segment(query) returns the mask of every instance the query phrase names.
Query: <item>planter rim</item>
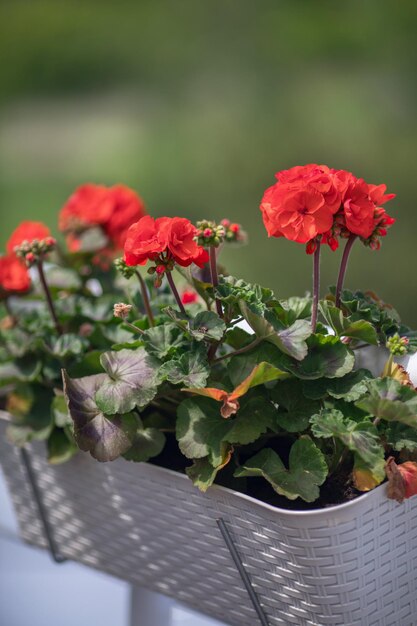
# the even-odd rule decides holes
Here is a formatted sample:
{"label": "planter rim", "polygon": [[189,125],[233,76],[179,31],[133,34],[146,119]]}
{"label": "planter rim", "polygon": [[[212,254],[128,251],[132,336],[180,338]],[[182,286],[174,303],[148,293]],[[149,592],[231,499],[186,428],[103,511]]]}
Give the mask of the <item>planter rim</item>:
{"label": "planter rim", "polygon": [[[305,510],[287,509],[271,505],[241,492],[230,488],[215,484],[211,486],[203,495],[209,497],[216,492],[222,494],[232,494],[239,498],[247,501],[266,510],[288,516],[315,516],[313,517],[326,516],[334,512],[346,509],[371,498],[379,498],[386,486],[386,482],[382,484],[370,491],[366,492],[359,496],[347,502],[323,508]],[[167,473],[190,483],[190,479],[183,473],[150,463],[145,463],[146,466],[163,473]],[[194,489],[199,490],[195,486]]]}
{"label": "planter rim", "polygon": [[[386,486],[386,482],[382,484],[370,491],[366,492],[359,496],[347,502],[322,508],[304,510],[288,509],[272,505],[264,502],[254,497],[224,486],[213,484],[203,495],[208,497],[216,492],[226,494],[233,495],[263,509],[285,516],[295,516],[300,517],[315,516],[313,517],[326,516],[334,512],[347,509],[365,501],[365,499],[378,498]],[[191,481],[186,474],[161,466],[155,465],[151,463],[142,463],[156,471],[174,476],[189,483]],[[0,410],[0,420],[10,421],[10,417],[8,413]],[[133,463],[123,459],[118,459],[118,463]],[[79,451],[76,456],[83,454],[87,454]],[[193,487],[197,490],[199,488]]]}

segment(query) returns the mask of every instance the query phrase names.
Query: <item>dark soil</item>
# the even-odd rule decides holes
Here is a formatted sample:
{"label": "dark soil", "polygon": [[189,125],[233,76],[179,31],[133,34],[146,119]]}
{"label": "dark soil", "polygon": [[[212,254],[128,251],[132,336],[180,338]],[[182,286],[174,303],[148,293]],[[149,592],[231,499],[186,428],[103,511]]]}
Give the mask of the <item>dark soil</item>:
{"label": "dark soil", "polygon": [[[265,479],[256,477],[242,478],[234,478],[233,473],[235,469],[235,465],[229,464],[218,474],[215,483],[250,496],[273,506],[289,510],[308,510],[321,509],[350,501],[364,494],[354,488],[349,480],[350,468],[344,473],[330,476],[320,488],[320,498],[314,502],[310,503],[305,502],[299,498],[293,501],[277,494]],[[160,455],[151,459],[150,463],[185,474],[185,468],[191,464],[180,451],[175,436],[168,432],[166,445]],[[284,463],[288,462],[288,441],[280,441],[272,446],[280,455]],[[247,451],[248,458],[254,454],[254,450]],[[242,456],[241,463],[245,460]]]}

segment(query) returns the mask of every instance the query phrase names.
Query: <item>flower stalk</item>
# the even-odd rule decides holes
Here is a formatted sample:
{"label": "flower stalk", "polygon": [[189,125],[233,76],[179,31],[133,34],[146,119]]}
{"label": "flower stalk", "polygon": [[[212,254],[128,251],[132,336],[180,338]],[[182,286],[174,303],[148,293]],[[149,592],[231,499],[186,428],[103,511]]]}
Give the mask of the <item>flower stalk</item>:
{"label": "flower stalk", "polygon": [[151,327],[155,326],[155,322],[153,314],[151,307],[147,288],[146,284],[139,271],[135,270],[136,275],[140,284],[141,292],[144,305],[146,314],[148,318]]}
{"label": "flower stalk", "polygon": [[53,300],[46,279],[43,266],[43,261],[40,257],[36,263],[41,284],[45,295],[48,308],[56,330],[59,335],[61,335],[63,331],[55,310]]}
{"label": "flower stalk", "polygon": [[[216,288],[218,285],[217,258],[216,260],[216,248],[213,246],[209,247],[210,266],[211,278],[213,287]],[[215,302],[217,314],[223,319],[223,312],[221,302],[215,297]]]}
{"label": "flower stalk", "polygon": [[186,316],[187,315],[184,307],[180,297],[174,281],[171,271],[166,271],[166,274],[169,285],[177,303],[181,312],[182,313]]}
{"label": "flower stalk", "polygon": [[313,294],[312,317],[311,321],[312,329],[313,334],[316,329],[317,324],[318,312],[318,308],[320,289],[320,260],[321,244],[322,243],[318,242],[313,258]]}
{"label": "flower stalk", "polygon": [[339,272],[336,289],[336,302],[335,300],[336,307],[340,308],[341,302],[341,294],[343,287],[346,272],[349,258],[352,247],[358,236],[351,234],[346,243],[342,257]]}

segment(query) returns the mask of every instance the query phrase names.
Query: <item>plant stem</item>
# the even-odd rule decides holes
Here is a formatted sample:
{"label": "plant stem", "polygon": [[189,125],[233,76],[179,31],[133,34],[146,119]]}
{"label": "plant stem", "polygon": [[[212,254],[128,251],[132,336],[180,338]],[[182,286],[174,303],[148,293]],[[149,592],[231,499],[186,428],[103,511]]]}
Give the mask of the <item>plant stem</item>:
{"label": "plant stem", "polygon": [[17,321],[16,320],[15,316],[11,308],[10,303],[8,298],[6,298],[3,300],[3,304],[6,311],[6,313],[13,321]]}
{"label": "plant stem", "polygon": [[229,358],[249,351],[258,345],[263,339],[261,338],[256,338],[255,340],[246,346],[222,356],[214,360],[213,363],[216,363],[221,361],[227,358]]}
{"label": "plant stem", "polygon": [[141,289],[142,297],[146,313],[150,326],[154,327],[155,322],[150,303],[147,287],[145,282],[140,273],[136,269],[135,273],[139,281]]}
{"label": "plant stem", "polygon": [[39,259],[37,266],[40,280],[46,299],[50,314],[54,323],[57,332],[60,336],[63,331],[55,310],[52,298],[45,276],[43,266],[43,260]]}
{"label": "plant stem", "polygon": [[[218,275],[217,268],[216,249],[213,245],[209,247],[210,264],[210,268],[212,284],[214,288],[218,286]],[[223,312],[221,303],[216,297],[215,301],[217,313],[222,319],[223,316]]]}
{"label": "plant stem", "polygon": [[127,326],[132,330],[137,333],[143,335],[144,333],[144,331],[136,326],[130,322],[126,321],[128,320],[124,320],[123,319],[122,324]]}
{"label": "plant stem", "polygon": [[171,271],[167,271],[166,274],[169,285],[179,307],[181,312],[185,315],[187,315],[184,307],[173,279]]}
{"label": "plant stem", "polygon": [[358,236],[352,234],[348,239],[345,246],[340,266],[339,272],[336,289],[336,302],[335,300],[336,307],[340,308],[341,300],[341,293],[347,268],[349,256],[354,242]]}
{"label": "plant stem", "polygon": [[315,332],[317,323],[318,312],[318,308],[320,289],[320,261],[321,243],[317,242],[317,247],[314,253],[313,262],[313,296],[312,317],[311,322],[313,334]]}

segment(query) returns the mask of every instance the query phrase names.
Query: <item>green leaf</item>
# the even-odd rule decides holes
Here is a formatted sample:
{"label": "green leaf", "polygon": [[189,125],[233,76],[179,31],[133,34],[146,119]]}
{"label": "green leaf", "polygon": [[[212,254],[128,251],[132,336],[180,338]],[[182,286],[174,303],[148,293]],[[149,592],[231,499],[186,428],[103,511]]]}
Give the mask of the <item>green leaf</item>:
{"label": "green leaf", "polygon": [[276,330],[271,322],[267,319],[253,312],[251,308],[244,302],[240,302],[240,309],[243,316],[254,331],[257,337],[269,342],[278,347],[284,353],[300,361],[307,355],[307,346],[306,339],[312,335],[311,323],[306,320],[296,320],[290,327]]}
{"label": "green leaf", "polygon": [[216,313],[209,311],[202,311],[196,315],[193,319],[188,322],[188,332],[196,341],[211,340],[219,341],[221,340],[226,329],[226,324]]}
{"label": "green leaf", "polygon": [[380,442],[380,439],[376,428],[370,421],[364,421],[360,423],[347,419],[340,411],[333,409],[329,409],[315,415],[311,418],[312,432],[317,438],[334,438],[338,439],[351,451],[361,458],[363,462],[371,472],[378,485],[385,477],[385,469],[384,449]]}
{"label": "green leaf", "polygon": [[67,404],[64,395],[56,395],[53,399],[51,405],[51,410],[53,419],[56,426],[62,428],[73,423],[69,414]]}
{"label": "green leaf", "polygon": [[286,326],[290,326],[292,324],[298,319],[311,319],[312,303],[312,297],[308,295],[304,297],[292,297],[285,300],[280,300],[277,305],[274,306],[274,312],[278,317]]}
{"label": "green leaf", "polygon": [[182,355],[177,359],[164,363],[159,370],[159,375],[162,380],[167,380],[174,385],[182,384],[188,387],[200,388],[205,386],[210,373],[210,368],[207,359],[207,354],[206,349],[202,346],[190,347],[190,351]]}
{"label": "green leaf", "polygon": [[292,361],[288,361],[285,365],[286,369],[292,373],[297,377],[303,379],[315,379],[324,377],[329,378],[341,378],[350,372],[353,368],[355,360],[352,351],[336,337],[332,336],[326,336],[317,334],[308,338],[308,353],[302,362]]}
{"label": "green leaf", "polygon": [[417,395],[416,391],[388,377],[370,380],[368,383],[368,389],[369,395],[356,402],[356,406],[374,416],[380,419],[399,422],[417,429]]}
{"label": "green leaf", "polygon": [[79,378],[90,375],[102,373],[102,368],[100,360],[101,355],[101,351],[97,350],[93,350],[83,356],[81,360],[77,363],[73,364],[68,368],[68,372],[71,377],[75,378]]}
{"label": "green leaf", "polygon": [[162,360],[168,357],[173,356],[178,352],[178,349],[184,347],[186,344],[184,333],[174,324],[168,323],[148,329],[141,337],[148,353]]}
{"label": "green leaf", "polygon": [[51,404],[53,397],[51,390],[45,388],[38,384],[19,384],[13,392],[9,395],[7,403],[7,410],[13,417],[12,423],[6,428],[6,437],[15,445],[21,446],[32,440],[43,440],[47,438],[51,432],[54,425],[51,414]]}
{"label": "green leaf", "polygon": [[165,443],[165,435],[156,428],[150,427],[145,428],[141,420],[137,418],[138,425],[136,433],[133,439],[132,445],[127,452],[122,455],[127,461],[141,462],[145,462],[154,457],[160,454],[164,447]]}
{"label": "green leaf", "polygon": [[251,350],[243,354],[235,356],[230,358],[227,368],[228,373],[232,383],[235,387],[252,372],[254,367],[262,362],[266,362],[272,365],[278,369],[282,369],[283,362],[287,362],[287,357],[283,356],[278,348],[266,342],[262,342]]}
{"label": "green leaf", "polygon": [[58,337],[52,344],[52,354],[57,357],[61,358],[65,358],[69,356],[77,356],[82,354],[89,348],[89,341],[85,338],[72,333],[67,333]]}
{"label": "green leaf", "polygon": [[71,459],[78,450],[77,446],[70,440],[64,430],[59,428],[55,428],[50,435],[47,442],[47,458],[49,463],[55,465],[63,463]]}
{"label": "green leaf", "polygon": [[155,397],[157,389],[157,370],[159,363],[147,354],[143,347],[136,350],[123,350],[116,352],[105,352],[100,359],[103,367],[108,375],[103,380],[101,386],[97,389],[95,398],[98,406],[104,413],[112,415],[118,413],[127,413],[136,407],[143,408]]}
{"label": "green leaf", "polygon": [[348,402],[353,402],[357,400],[367,392],[367,386],[366,381],[372,376],[365,368],[350,372],[341,378],[333,378],[331,379],[325,378],[313,380],[305,380],[303,383],[303,393],[307,398],[318,399],[324,398],[327,394],[337,399],[342,399]]}
{"label": "green leaf", "polygon": [[187,458],[193,459],[202,458],[208,456],[211,464],[215,467],[221,465],[227,444],[223,441],[230,428],[230,421],[222,418],[219,412],[217,403],[207,398],[194,398],[183,401],[178,409],[177,428],[177,437],[180,449]]}
{"label": "green leaf", "polygon": [[289,432],[301,432],[309,427],[310,417],[320,410],[320,403],[304,396],[301,381],[294,379],[282,380],[270,391],[270,395],[273,401],[279,405],[278,410],[275,415],[275,420],[279,427]]}
{"label": "green leaf", "polygon": [[213,483],[220,469],[227,463],[230,458],[230,450],[225,449],[225,458],[221,465],[214,467],[210,462],[208,457],[195,460],[192,466],[186,468],[186,473],[192,481],[194,485],[198,487],[204,493]]}
{"label": "green leaf", "polygon": [[0,387],[3,386],[18,382],[27,382],[36,380],[41,372],[42,364],[35,355],[27,355],[20,358],[0,364]]}
{"label": "green leaf", "polygon": [[417,449],[417,429],[405,425],[398,422],[392,422],[387,424],[385,431],[385,437],[388,444],[395,450],[399,452],[404,449],[412,451]]}
{"label": "green leaf", "polygon": [[221,275],[219,278],[219,283],[215,290],[215,296],[224,303],[231,306],[233,311],[238,312],[241,304],[245,303],[250,311],[258,315],[263,315],[268,304],[274,300],[273,292],[270,289],[261,287],[260,285],[248,283],[241,279],[237,279],[232,276],[225,276]]}
{"label": "green leaf", "polygon": [[224,439],[232,444],[238,444],[245,445],[254,442],[269,429],[273,429],[275,422],[276,408],[266,399],[264,395],[253,397],[240,408],[237,415],[229,421],[230,427]]}
{"label": "green leaf", "polygon": [[63,369],[64,394],[66,398],[68,409],[74,424],[74,434],[75,440],[80,449],[88,452],[97,460],[103,462],[113,460],[130,449],[137,431],[137,418],[132,414],[106,416],[97,405],[95,398],[96,394],[108,377],[105,373],[72,380]]}
{"label": "green leaf", "polygon": [[319,487],[325,481],[328,471],[325,459],[322,453],[309,437],[300,437],[291,448],[289,458],[289,468],[287,469],[276,452],[269,448],[263,449],[248,461],[234,473],[236,477],[255,476],[262,476],[269,482],[277,493],[293,500],[300,497],[307,502],[314,502],[319,496]]}
{"label": "green leaf", "polygon": [[366,343],[374,345],[378,345],[378,338],[376,330],[370,321],[367,321],[363,319],[352,320],[348,317],[344,317],[342,310],[334,306],[329,301],[322,301],[320,304],[320,309],[326,321],[338,336],[350,337],[351,338],[363,341]]}

